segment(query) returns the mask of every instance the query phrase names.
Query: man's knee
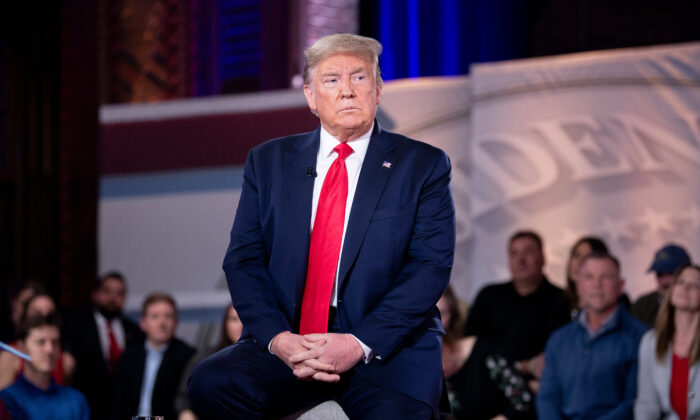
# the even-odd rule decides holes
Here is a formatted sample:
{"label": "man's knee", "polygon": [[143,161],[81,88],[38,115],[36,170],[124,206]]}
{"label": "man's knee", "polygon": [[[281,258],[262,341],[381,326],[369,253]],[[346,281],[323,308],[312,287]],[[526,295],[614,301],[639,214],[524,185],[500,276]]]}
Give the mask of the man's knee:
{"label": "man's knee", "polygon": [[195,368],[188,383],[188,390],[191,402],[195,412],[200,418],[216,419],[223,418],[251,418],[262,417],[260,404],[250,397],[245,386],[241,386],[240,379],[237,371],[229,366],[228,355],[219,352],[201,361]]}
{"label": "man's knee", "polygon": [[291,370],[272,356],[259,349],[255,344],[240,342],[205,359],[196,366],[190,379],[188,389],[195,412],[209,415],[202,418],[219,418],[221,413],[242,413],[251,418],[265,414],[270,410],[274,410],[284,395],[293,391],[287,384],[291,376]]}
{"label": "man's knee", "polygon": [[188,393],[191,400],[195,404],[207,401],[211,397],[216,393],[219,386],[219,378],[221,370],[216,368],[212,362],[211,357],[208,357],[196,365],[188,382]]}
{"label": "man's knee", "polygon": [[376,418],[399,419],[415,419],[428,420],[433,418],[433,408],[426,402],[420,401],[397,391],[386,389],[368,381],[358,374],[349,373],[345,387],[337,401],[349,418],[363,418],[372,419]]}

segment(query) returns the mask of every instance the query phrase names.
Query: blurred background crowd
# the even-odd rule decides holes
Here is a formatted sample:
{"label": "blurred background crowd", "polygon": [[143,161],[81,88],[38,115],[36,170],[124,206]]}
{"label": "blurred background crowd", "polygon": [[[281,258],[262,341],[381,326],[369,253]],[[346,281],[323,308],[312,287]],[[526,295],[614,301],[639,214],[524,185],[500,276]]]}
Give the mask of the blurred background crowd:
{"label": "blurred background crowd", "polygon": [[[542,238],[532,230],[514,232],[505,247],[511,278],[485,286],[473,302],[464,303],[449,286],[437,304],[444,325],[443,366],[452,413],[444,418],[475,419],[582,418],[586,416],[620,418],[696,418],[700,413],[694,394],[700,390],[700,379],[695,376],[700,358],[700,268],[683,247],[672,243],[661,246],[645,268],[657,278],[657,287],[632,302],[625,292],[621,265],[602,239],[586,235],[571,246],[566,272],[566,290],[553,285],[543,271],[546,259]],[[161,413],[169,418],[196,419],[187,395],[187,381],[195,365],[205,357],[239,340],[243,326],[233,306],[222,308],[218,334],[211,340],[187,343],[175,336],[178,319],[177,302],[166,292],[151,292],[143,301],[140,315],[130,318],[123,313],[128,284],[124,274],[114,271],[99,277],[91,293],[91,306],[77,311],[59,311],[53,298],[41,283],[29,282],[13,293],[11,318],[15,339],[9,344],[32,358],[29,362],[8,351],[0,353],[0,400],[11,406],[19,401],[30,407],[29,418],[41,418],[56,410],[74,414],[68,418],[123,419],[135,414]],[[51,394],[67,385],[81,391],[64,397],[62,402],[37,403],[36,392]]]}

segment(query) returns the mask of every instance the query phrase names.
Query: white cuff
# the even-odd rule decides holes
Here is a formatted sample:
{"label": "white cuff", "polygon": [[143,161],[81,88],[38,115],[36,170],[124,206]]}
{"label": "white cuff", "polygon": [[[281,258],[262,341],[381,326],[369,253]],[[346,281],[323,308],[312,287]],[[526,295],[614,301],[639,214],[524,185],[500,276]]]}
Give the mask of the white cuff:
{"label": "white cuff", "polygon": [[[366,364],[370,362],[375,356],[375,352],[355,336],[352,334],[348,334],[350,335],[360,344],[363,350],[365,355],[363,361]],[[377,358],[381,358],[378,355]]]}
{"label": "white cuff", "polygon": [[270,341],[267,346],[267,348],[270,354],[275,354],[271,349],[271,345],[275,338],[282,333],[286,331],[281,331],[281,332],[275,335]]}

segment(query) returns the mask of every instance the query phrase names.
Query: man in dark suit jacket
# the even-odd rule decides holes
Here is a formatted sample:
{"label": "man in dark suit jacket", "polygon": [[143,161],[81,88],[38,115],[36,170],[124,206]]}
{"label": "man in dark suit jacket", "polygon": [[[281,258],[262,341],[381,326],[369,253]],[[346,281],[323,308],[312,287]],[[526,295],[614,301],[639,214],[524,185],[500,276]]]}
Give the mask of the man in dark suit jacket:
{"label": "man in dark suit jacket", "polygon": [[[448,157],[439,149],[384,130],[374,121],[382,85],[377,62],[382,46],[373,39],[340,33],[320,39],[305,52],[304,91],[311,110],[321,120],[321,126],[313,132],[273,140],[251,150],[246,163],[243,187],[224,266],[233,302],[244,324],[242,340],[199,364],[190,380],[190,395],[198,417],[210,419],[276,417],[300,410],[326,399],[335,399],[351,418],[436,418],[442,390],[441,347],[442,327],[435,304],[448,283],[453,257],[455,234],[453,202],[449,188],[450,168]],[[343,191],[340,211],[326,203],[337,189]],[[320,260],[324,262],[328,279],[314,284]],[[334,251],[329,258],[323,251]]]}
{"label": "man in dark suit jacket", "polygon": [[72,385],[79,389],[87,398],[92,419],[106,419],[113,391],[114,370],[121,354],[125,349],[143,340],[143,334],[136,324],[124,317],[122,312],[126,296],[126,281],[123,275],[117,272],[110,272],[100,277],[92,294],[93,308],[77,312],[66,317],[65,328],[66,347],[76,359],[76,368]]}
{"label": "man in dark suit jacket", "polygon": [[152,416],[163,416],[167,419],[176,419],[174,402],[185,366],[195,352],[193,348],[173,336],[177,323],[177,311],[174,299],[170,295],[163,293],[152,293],[144,301],[139,325],[146,335],[145,341],[128,349],[121,358],[116,372],[114,397],[109,415],[115,420],[127,419],[135,415]]}

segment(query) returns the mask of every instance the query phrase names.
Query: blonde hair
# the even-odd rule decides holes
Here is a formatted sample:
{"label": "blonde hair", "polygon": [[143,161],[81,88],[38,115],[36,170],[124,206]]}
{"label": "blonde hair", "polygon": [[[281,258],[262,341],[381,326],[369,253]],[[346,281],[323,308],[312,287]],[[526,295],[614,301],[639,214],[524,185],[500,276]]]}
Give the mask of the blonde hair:
{"label": "blonde hair", "polygon": [[[700,266],[694,265],[684,265],[677,270],[674,276],[672,284],[662,302],[657,315],[654,329],[657,335],[656,352],[657,361],[661,362],[669,349],[675,334],[675,309],[670,302],[673,288],[677,285],[682,272],[688,269],[693,269],[700,272]],[[689,354],[689,365],[695,364],[700,358],[700,323],[699,323],[693,337]]]}
{"label": "blonde hair", "polygon": [[382,46],[379,42],[372,38],[351,34],[333,34],[321,38],[304,51],[305,63],[303,73],[303,79],[305,84],[310,84],[316,67],[321,61],[333,55],[340,54],[347,54],[359,57],[372,64],[375,69],[375,81],[378,87],[382,88],[383,84],[380,71],[378,58],[382,51]]}

